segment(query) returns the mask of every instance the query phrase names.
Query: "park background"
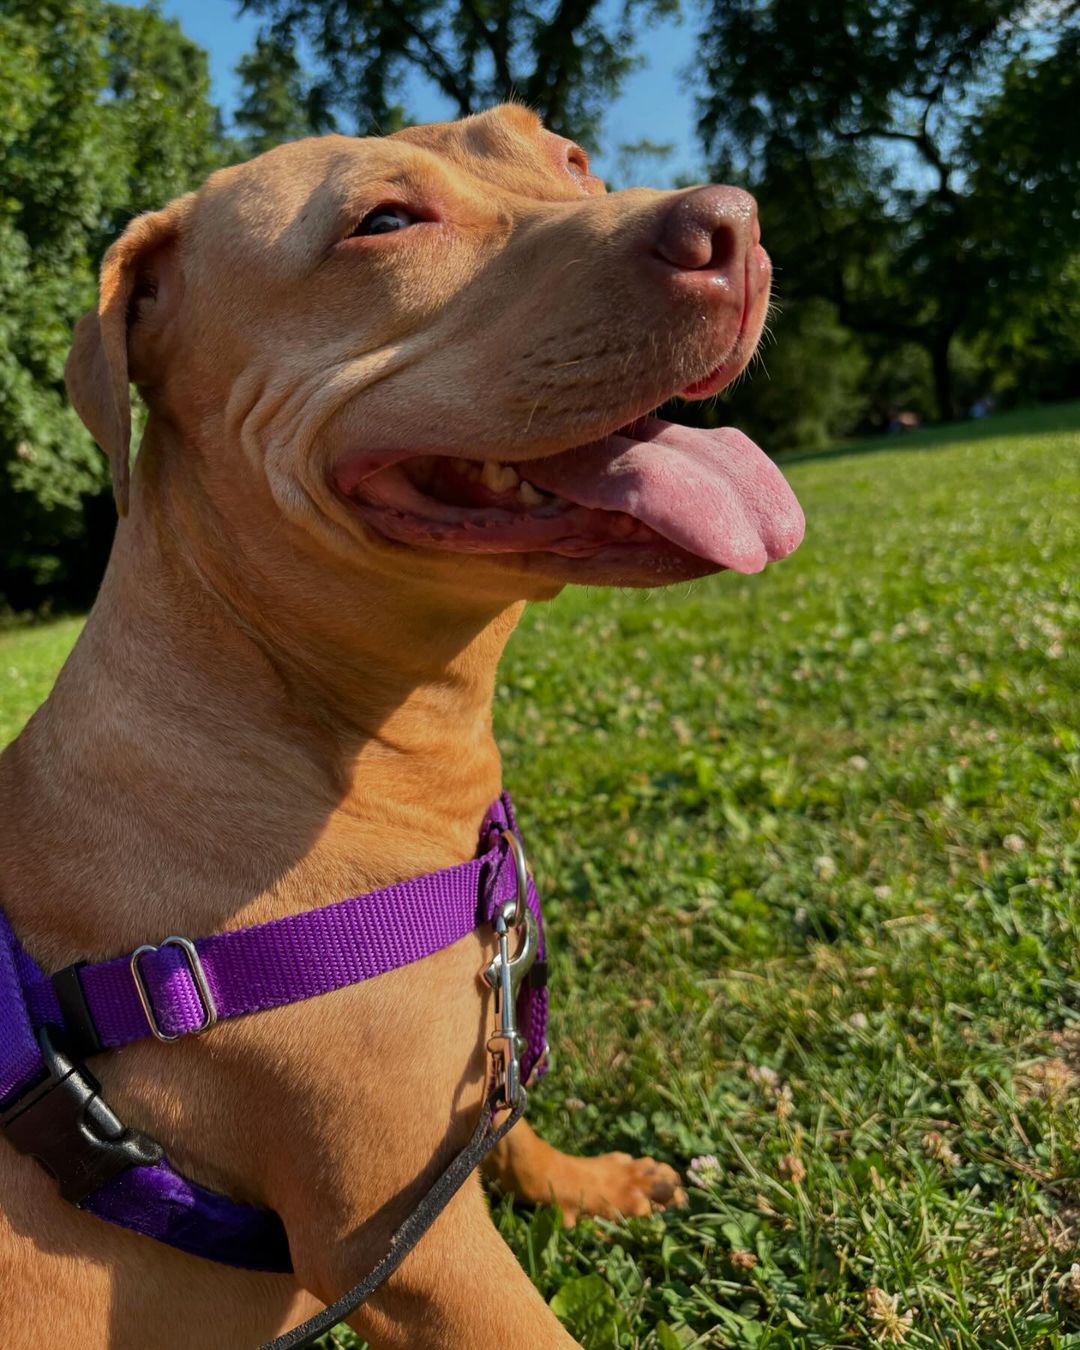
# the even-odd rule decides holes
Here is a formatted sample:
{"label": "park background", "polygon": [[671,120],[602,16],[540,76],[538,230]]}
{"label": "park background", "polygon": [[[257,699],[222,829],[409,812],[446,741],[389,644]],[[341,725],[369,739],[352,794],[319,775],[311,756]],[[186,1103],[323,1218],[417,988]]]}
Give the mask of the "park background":
{"label": "park background", "polygon": [[[104,462],[62,400],[60,378],[73,320],[92,302],[97,259],[126,222],[224,163],[333,118],[346,130],[456,113],[514,90],[589,144],[613,184],[721,176],[756,187],[779,278],[774,341],[750,379],[697,414],[746,425],[778,454],[808,514],[807,540],[793,557],[755,577],[722,576],[660,592],[577,591],[530,609],[499,673],[496,728],[542,890],[552,948],[554,1070],[530,1099],[530,1113],[551,1142],[578,1151],[644,1151],[679,1166],[690,1182],[686,1210],[563,1231],[554,1212],[493,1200],[497,1221],[535,1283],[587,1350],[819,1350],[899,1344],[955,1350],[1080,1350],[1080,587],[1079,7],[1063,4],[736,1],[695,6],[470,0],[459,9],[426,0],[232,7],[182,0],[169,7],[0,1],[0,604],[27,617],[0,622],[0,746],[40,704],[82,625],[114,524]],[[886,434],[895,412],[918,413],[923,429]]]}
{"label": "park background", "polygon": [[777,302],[756,374],[708,407],[675,409],[674,417],[737,421],[774,454],[818,448],[838,437],[1080,395],[1080,9],[1075,0],[772,0],[467,0],[245,0],[177,0],[133,6],[94,0],[0,0],[0,609],[83,608],[93,598],[114,527],[104,462],[62,396],[62,368],[74,320],[92,304],[100,255],[129,219],[199,184],[213,168],[309,132],[390,130],[408,121],[458,116],[512,95],[538,109],[551,127],[586,143],[612,186],[732,180],[758,192],[765,241],[775,261]]}

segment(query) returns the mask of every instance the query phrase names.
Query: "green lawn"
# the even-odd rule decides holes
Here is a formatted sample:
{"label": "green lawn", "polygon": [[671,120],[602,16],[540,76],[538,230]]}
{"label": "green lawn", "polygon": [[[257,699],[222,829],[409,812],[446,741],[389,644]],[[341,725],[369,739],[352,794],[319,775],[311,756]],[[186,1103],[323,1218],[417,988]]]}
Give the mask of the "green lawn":
{"label": "green lawn", "polygon": [[81,628],[81,620],[68,619],[32,627],[0,630],[0,747],[12,739],[46,695],[57,672]]}
{"label": "green lawn", "polygon": [[[587,1347],[811,1347],[847,1346],[1080,1347],[1080,1207],[1080,726],[1080,404],[847,449],[789,464],[810,523],[801,552],[760,577],[723,576],[666,593],[571,593],[529,614],[504,667],[496,709],[505,757],[554,937],[554,1071],[532,1098],[534,1117],[551,1140],[574,1150],[641,1149],[695,1171],[688,1210],[621,1225],[589,1222],[563,1234],[551,1213],[495,1204],[498,1222],[541,1290]],[[70,623],[0,635],[0,730],[11,733],[41,695],[77,627]]]}

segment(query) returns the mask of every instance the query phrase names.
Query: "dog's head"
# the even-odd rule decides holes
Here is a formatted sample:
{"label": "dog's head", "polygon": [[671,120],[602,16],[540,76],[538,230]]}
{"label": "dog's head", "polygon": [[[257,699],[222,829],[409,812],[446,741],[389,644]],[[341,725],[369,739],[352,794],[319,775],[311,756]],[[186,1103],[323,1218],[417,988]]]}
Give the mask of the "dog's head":
{"label": "dog's head", "polygon": [[334,136],[292,143],[213,176],[201,190],[133,223],[105,258],[99,308],[80,323],[67,373],[71,399],[113,462],[118,505],[126,510],[130,427],[128,379],[139,385],[162,434],[138,476],[211,501],[232,536],[288,530],[292,557],[321,550],[342,566],[453,577],[520,596],[548,593],[562,581],[656,585],[728,567],[753,571],[795,549],[802,535],[802,512],[776,467],[739,432],[678,429],[647,415],[672,395],[704,399],[731,381],[750,360],[769,304],[770,262],[759,241],[754,200],[732,187],[606,193],[578,146],[546,131],[529,111],[508,105],[460,122],[415,128],[378,140]]}

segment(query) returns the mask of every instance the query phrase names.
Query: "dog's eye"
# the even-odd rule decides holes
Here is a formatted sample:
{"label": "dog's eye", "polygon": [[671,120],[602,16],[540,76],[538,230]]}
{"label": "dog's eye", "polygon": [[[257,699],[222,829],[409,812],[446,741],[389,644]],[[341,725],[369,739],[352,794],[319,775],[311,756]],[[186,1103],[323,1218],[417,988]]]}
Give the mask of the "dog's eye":
{"label": "dog's eye", "polygon": [[386,206],[380,206],[364,217],[348,237],[359,237],[391,233],[404,229],[417,222],[418,218],[403,208]]}

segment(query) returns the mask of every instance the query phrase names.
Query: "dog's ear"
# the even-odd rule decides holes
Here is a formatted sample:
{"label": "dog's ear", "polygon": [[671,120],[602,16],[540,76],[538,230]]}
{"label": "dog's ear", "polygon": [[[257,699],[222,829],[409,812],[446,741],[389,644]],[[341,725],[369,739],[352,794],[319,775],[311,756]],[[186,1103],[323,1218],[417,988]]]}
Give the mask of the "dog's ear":
{"label": "dog's ear", "polygon": [[176,200],[162,210],[137,216],[106,253],[101,268],[98,306],[79,320],[65,370],[65,382],[71,403],[99,445],[109,455],[117,510],[121,516],[127,514],[129,497],[131,421],[130,382],[153,383],[161,350],[161,339],[178,304],[182,288],[178,254],[181,235],[191,202],[191,196]]}

